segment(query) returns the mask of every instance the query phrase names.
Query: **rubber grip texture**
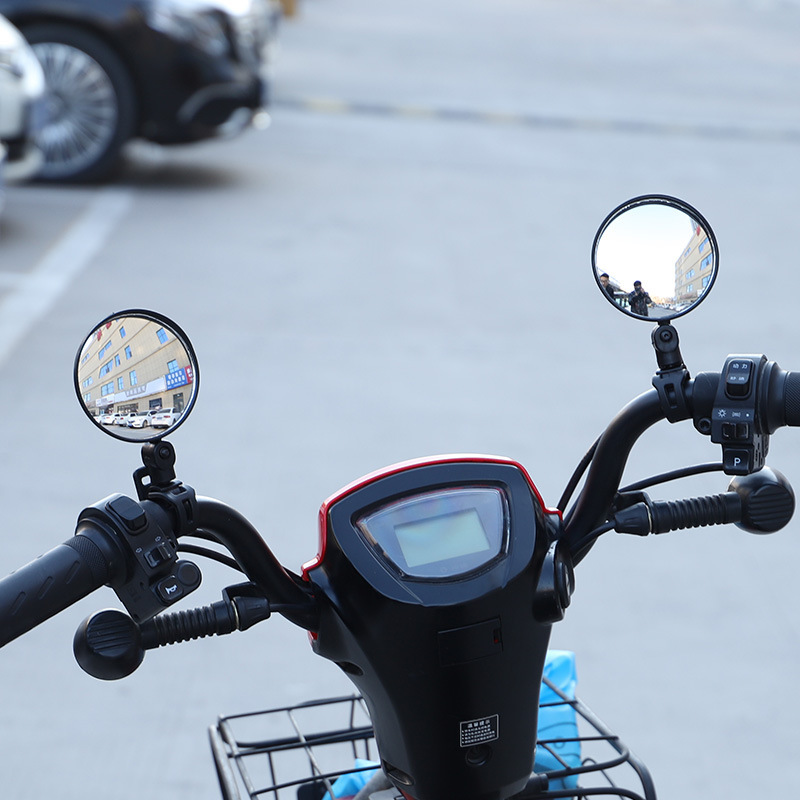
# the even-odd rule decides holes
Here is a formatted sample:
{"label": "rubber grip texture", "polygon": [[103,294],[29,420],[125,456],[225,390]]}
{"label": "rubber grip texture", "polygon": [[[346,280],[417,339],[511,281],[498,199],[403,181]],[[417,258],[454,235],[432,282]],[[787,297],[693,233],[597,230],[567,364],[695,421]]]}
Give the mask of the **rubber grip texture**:
{"label": "rubber grip texture", "polygon": [[59,545],[0,581],[0,646],[4,645],[73,604],[104,584],[107,579],[107,568],[98,547],[85,537],[76,535],[66,543]]}
{"label": "rubber grip texture", "polygon": [[785,424],[789,426],[800,426],[800,372],[787,372],[784,388],[784,404]]}

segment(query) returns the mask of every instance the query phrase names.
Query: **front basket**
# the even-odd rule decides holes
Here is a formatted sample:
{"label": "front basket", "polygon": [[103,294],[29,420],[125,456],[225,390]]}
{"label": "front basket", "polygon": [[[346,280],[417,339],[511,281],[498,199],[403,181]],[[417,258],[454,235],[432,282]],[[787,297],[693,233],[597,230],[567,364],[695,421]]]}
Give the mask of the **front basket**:
{"label": "front basket", "polygon": [[[374,771],[379,758],[370,720],[363,699],[357,696],[324,699],[293,706],[222,717],[209,730],[211,745],[224,800],[316,800],[352,796]],[[537,774],[520,798],[575,798],[606,797],[633,800],[657,800],[648,770],[609,729],[578,699],[571,699],[545,677],[549,701],[542,703],[540,713],[574,712],[578,729],[564,738],[557,729],[552,738],[543,738],[541,729],[536,756]],[[381,800],[393,795],[402,800],[400,793],[381,793]]]}

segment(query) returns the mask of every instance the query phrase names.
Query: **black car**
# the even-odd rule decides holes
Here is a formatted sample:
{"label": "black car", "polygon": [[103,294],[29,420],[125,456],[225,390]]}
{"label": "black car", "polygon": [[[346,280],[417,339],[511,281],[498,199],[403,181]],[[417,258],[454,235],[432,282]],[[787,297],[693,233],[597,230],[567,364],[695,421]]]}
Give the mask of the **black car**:
{"label": "black car", "polygon": [[87,181],[105,178],[117,164],[123,144],[135,137],[162,144],[185,143],[238,132],[247,126],[265,105],[267,53],[276,28],[276,5],[273,0],[0,0],[0,12],[16,25],[31,44],[44,69],[50,118],[37,138],[45,159],[39,178],[54,181]]}

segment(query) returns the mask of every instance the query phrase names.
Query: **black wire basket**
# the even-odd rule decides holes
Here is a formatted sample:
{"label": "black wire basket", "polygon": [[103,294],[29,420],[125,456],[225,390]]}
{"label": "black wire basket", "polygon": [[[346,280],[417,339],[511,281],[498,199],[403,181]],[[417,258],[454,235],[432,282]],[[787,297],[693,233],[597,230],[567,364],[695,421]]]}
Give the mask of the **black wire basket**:
{"label": "black wire basket", "polygon": [[[324,699],[287,707],[221,717],[209,731],[212,751],[224,800],[328,800],[338,797],[343,781],[356,782],[357,773],[373,774],[379,758],[372,727],[364,701],[359,695]],[[549,732],[540,730],[536,756],[537,765],[545,762],[549,767],[536,775],[520,798],[574,798],[607,797],[634,800],[656,800],[656,793],[647,768],[630,751],[579,699],[571,699],[545,678],[542,683],[550,689],[555,700],[540,705],[551,713],[563,709],[578,721],[568,737],[542,738]],[[398,791],[380,792],[380,800],[403,799]],[[345,797],[355,793],[345,790]]]}

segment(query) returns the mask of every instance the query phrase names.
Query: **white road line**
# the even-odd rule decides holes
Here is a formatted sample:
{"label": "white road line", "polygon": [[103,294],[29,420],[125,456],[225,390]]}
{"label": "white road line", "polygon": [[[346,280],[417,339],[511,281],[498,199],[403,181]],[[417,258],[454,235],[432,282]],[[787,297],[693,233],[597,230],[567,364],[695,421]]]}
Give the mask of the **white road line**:
{"label": "white road line", "polygon": [[50,310],[59,297],[97,254],[132,205],[133,190],[110,187],[98,192],[83,213],[31,271],[20,276],[12,290],[0,303],[0,366],[4,362],[30,328]]}

